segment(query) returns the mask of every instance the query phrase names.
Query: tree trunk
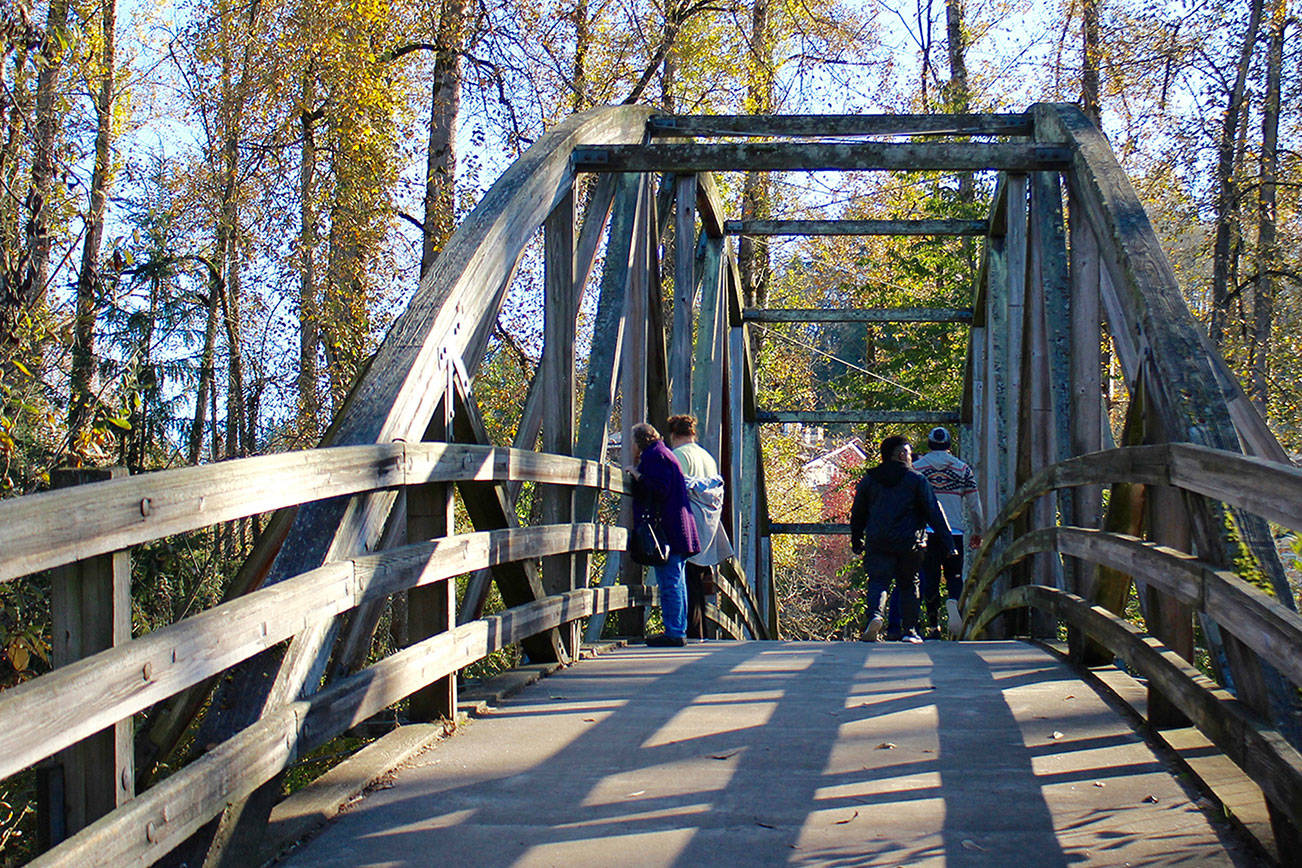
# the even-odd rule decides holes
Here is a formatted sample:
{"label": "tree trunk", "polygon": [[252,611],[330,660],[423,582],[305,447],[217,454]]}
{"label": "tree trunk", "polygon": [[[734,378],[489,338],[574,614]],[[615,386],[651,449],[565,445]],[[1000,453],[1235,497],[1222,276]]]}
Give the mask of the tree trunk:
{"label": "tree trunk", "polygon": [[92,383],[94,363],[94,330],[97,313],[96,291],[99,284],[99,259],[104,227],[104,216],[111,166],[112,109],[115,97],[115,40],[116,0],[103,0],[101,11],[101,32],[103,43],[100,86],[93,99],[97,118],[94,164],[90,188],[90,199],[76,291],[76,309],[72,350],[68,428],[70,441],[76,451],[92,414]]}
{"label": "tree trunk", "polygon": [[[747,112],[756,115],[770,114],[773,109],[773,64],[769,31],[771,12],[768,0],[754,0],[748,53]],[[767,302],[770,262],[768,245],[766,239],[742,236],[738,245],[738,263],[745,305],[762,308]],[[742,220],[767,219],[771,213],[768,173],[748,172],[743,179]],[[753,340],[757,351],[760,342],[756,331]]]}
{"label": "tree trunk", "polygon": [[207,315],[204,344],[201,356],[195,411],[190,430],[186,461],[191,465],[197,465],[201,458],[209,397],[214,390],[215,368],[214,364],[215,344],[219,307],[220,277],[213,273],[210,277]]}
{"label": "tree trunk", "polygon": [[1276,287],[1273,274],[1279,263],[1276,226],[1277,202],[1278,139],[1284,40],[1287,21],[1285,0],[1272,0],[1269,47],[1267,57],[1266,90],[1262,112],[1262,140],[1259,176],[1257,272],[1253,303],[1253,321],[1249,393],[1264,417],[1268,406],[1268,376]]}
{"label": "tree trunk", "polygon": [[48,201],[53,188],[56,139],[60,124],[60,113],[56,98],[59,80],[62,72],[67,34],[68,0],[51,0],[47,14],[46,29],[41,51],[42,64],[38,77],[31,182],[26,202],[25,262],[21,271],[17,302],[28,308],[35,306],[44,295],[48,278],[48,269],[51,246]]}
{"label": "tree trunk", "polygon": [[297,386],[299,407],[299,428],[307,442],[314,442],[319,432],[318,417],[319,413],[317,356],[319,340],[319,308],[316,288],[315,257],[317,242],[317,218],[314,191],[316,154],[315,131],[315,73],[310,69],[303,75],[300,120],[302,139],[300,173],[300,234],[299,243],[300,265],[300,356]]}
{"label": "tree trunk", "polygon": [[1082,75],[1081,82],[1082,94],[1081,99],[1083,112],[1097,128],[1102,129],[1099,69],[1100,43],[1100,29],[1099,0],[1082,0]]}
{"label": "tree trunk", "polygon": [[1209,332],[1213,345],[1219,349],[1223,342],[1227,314],[1231,299],[1228,286],[1231,267],[1232,230],[1239,206],[1239,197],[1234,175],[1238,127],[1243,111],[1247,80],[1263,6],[1262,0],[1251,0],[1249,19],[1237,65],[1235,80],[1228,98],[1218,151],[1217,174],[1217,189],[1215,209],[1216,231],[1213,252],[1213,268],[1211,294],[1211,316]]}
{"label": "tree trunk", "polygon": [[431,99],[431,117],[427,158],[427,173],[423,228],[422,276],[428,271],[455,226],[455,185],[457,160],[455,137],[460,105],[462,79],[461,58],[466,20],[466,0],[444,0],[439,22]]}
{"label": "tree trunk", "polygon": [[575,0],[575,6],[573,15],[575,31],[575,47],[572,80],[573,97],[572,102],[572,111],[576,113],[583,110],[588,104],[586,93],[586,60],[590,39],[588,0]]}

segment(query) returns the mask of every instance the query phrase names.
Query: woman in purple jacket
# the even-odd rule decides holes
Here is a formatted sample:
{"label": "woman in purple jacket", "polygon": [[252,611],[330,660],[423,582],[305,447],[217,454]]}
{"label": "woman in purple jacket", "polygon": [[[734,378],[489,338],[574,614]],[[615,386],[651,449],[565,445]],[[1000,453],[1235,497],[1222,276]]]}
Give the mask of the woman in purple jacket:
{"label": "woman in purple jacket", "polygon": [[678,461],[654,427],[640,422],[632,431],[637,452],[637,466],[626,468],[634,480],[635,521],[647,516],[654,522],[656,518],[671,552],[667,563],[654,568],[660,593],[660,599],[665,633],[647,637],[646,645],[664,647],[681,647],[686,644],[687,604],[684,560],[700,551],[698,531],[690,508],[685,479]]}

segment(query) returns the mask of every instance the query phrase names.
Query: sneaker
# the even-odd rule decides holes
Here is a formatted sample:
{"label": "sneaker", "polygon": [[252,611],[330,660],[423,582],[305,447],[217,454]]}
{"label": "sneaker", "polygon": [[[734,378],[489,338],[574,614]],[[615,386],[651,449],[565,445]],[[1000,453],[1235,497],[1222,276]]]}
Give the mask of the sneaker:
{"label": "sneaker", "polygon": [[665,634],[656,634],[646,637],[645,644],[649,647],[685,647],[687,643],[685,637],[679,637],[669,636]]}
{"label": "sneaker", "polygon": [[951,636],[956,638],[960,635],[963,625],[963,619],[959,609],[958,602],[953,599],[948,599],[946,603],[948,618],[948,622],[947,629]]}
{"label": "sneaker", "polygon": [[885,622],[881,616],[874,616],[870,621],[861,636],[861,640],[869,642],[875,642],[880,641],[880,635]]}
{"label": "sneaker", "polygon": [[909,630],[902,636],[901,641],[910,644],[922,644],[924,639],[913,630]]}

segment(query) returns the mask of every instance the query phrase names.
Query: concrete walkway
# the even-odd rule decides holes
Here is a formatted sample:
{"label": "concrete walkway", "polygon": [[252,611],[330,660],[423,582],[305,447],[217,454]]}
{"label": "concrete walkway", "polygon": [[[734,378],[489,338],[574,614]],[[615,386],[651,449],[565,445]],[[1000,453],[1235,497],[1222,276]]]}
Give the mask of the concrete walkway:
{"label": "concrete walkway", "polygon": [[625,648],[548,677],[415,760],[285,860],[293,866],[937,865],[1006,866],[1252,864],[1205,815],[1132,729],[1066,666],[1041,648],[1015,642],[905,644],[712,642],[679,649]]}

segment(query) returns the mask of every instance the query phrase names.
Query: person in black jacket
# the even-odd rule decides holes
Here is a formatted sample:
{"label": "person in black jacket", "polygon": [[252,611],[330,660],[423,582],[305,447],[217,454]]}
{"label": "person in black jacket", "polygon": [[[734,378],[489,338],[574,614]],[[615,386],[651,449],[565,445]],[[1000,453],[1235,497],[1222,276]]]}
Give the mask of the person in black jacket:
{"label": "person in black jacket", "polygon": [[919,593],[918,576],[926,541],[926,529],[929,524],[938,542],[952,552],[953,544],[951,531],[931,486],[920,473],[912,469],[912,448],[903,436],[891,436],[881,442],[881,463],[868,471],[856,487],[850,519],[851,547],[855,554],[861,554],[868,579],[868,605],[872,616],[861,637],[867,641],[878,641],[885,621],[886,607],[892,584],[901,589],[905,642],[922,643],[917,630],[919,613]]}

